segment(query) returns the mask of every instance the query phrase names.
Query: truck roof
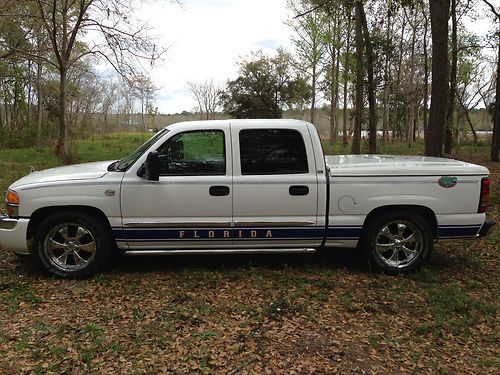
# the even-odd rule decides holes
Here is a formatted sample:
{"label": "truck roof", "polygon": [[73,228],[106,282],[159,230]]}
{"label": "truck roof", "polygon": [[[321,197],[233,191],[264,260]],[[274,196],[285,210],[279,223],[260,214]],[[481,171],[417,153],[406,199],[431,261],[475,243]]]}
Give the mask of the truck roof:
{"label": "truck roof", "polygon": [[205,120],[187,121],[175,123],[167,126],[170,130],[174,130],[178,127],[185,127],[194,128],[216,126],[232,124],[245,124],[253,126],[258,126],[267,127],[271,126],[275,127],[286,126],[307,126],[308,123],[306,121],[294,119],[228,119],[226,120]]}

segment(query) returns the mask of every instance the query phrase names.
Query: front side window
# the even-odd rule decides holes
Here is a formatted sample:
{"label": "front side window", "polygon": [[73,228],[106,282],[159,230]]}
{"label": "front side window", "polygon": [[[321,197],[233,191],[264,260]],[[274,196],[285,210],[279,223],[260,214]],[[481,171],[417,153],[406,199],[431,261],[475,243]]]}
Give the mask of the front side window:
{"label": "front side window", "polygon": [[224,175],[226,171],[225,149],[224,142],[224,132],[221,130],[205,130],[203,131],[194,131],[186,132],[175,135],[158,148],[160,167],[160,175]]}
{"label": "front side window", "polygon": [[307,155],[303,138],[299,131],[289,129],[246,129],[240,131],[239,136],[240,147],[241,169],[242,175],[256,175],[289,174],[308,173]]}

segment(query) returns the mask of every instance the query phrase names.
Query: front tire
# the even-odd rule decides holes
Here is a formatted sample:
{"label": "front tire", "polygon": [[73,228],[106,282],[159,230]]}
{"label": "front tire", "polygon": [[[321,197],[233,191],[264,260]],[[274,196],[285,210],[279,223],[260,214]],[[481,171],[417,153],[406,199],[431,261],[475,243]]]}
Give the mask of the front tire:
{"label": "front tire", "polygon": [[364,233],[360,244],[362,248],[368,255],[372,263],[378,268],[391,275],[404,274],[408,274],[419,268],[429,257],[432,252],[433,246],[433,238],[431,229],[428,223],[419,215],[412,212],[400,211],[392,211],[378,216],[369,222]]}
{"label": "front tire", "polygon": [[106,226],[99,220],[85,213],[73,212],[61,212],[52,215],[45,219],[37,229],[34,236],[35,254],[35,259],[40,266],[49,273],[58,277],[73,278],[85,276],[102,270],[108,262],[111,251],[111,238]]}

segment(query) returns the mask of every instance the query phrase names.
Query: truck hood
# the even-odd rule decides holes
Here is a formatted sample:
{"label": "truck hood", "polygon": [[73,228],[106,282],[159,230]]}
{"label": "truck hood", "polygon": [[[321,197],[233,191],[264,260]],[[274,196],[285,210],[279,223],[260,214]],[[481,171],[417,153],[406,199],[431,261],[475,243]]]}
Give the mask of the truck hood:
{"label": "truck hood", "polygon": [[331,176],[362,176],[393,175],[397,176],[408,175],[424,176],[427,175],[488,175],[489,172],[487,168],[477,165],[452,159],[423,156],[405,156],[383,155],[335,155],[335,156],[325,156],[326,164],[331,168]]}
{"label": "truck hood", "polygon": [[99,162],[95,162],[82,164],[78,164],[59,167],[34,172],[18,180],[11,185],[11,188],[14,188],[27,185],[63,181],[84,180],[97,179],[102,177],[108,173],[107,167],[114,161],[101,161]]}

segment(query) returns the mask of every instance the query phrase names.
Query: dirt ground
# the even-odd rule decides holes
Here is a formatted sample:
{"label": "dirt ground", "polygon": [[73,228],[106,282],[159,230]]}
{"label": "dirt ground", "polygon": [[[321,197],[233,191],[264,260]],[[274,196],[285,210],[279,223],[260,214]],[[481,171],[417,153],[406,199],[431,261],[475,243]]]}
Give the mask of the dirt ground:
{"label": "dirt ground", "polygon": [[[438,244],[429,265],[412,275],[393,277],[374,272],[351,250],[337,250],[315,255],[175,257],[125,257],[110,271],[85,280],[61,280],[44,277],[25,259],[19,259],[6,250],[0,251],[0,373],[215,373],[244,374],[281,373],[298,374],[321,373],[386,374],[391,373],[498,374],[500,363],[498,319],[499,295],[499,231],[497,227],[486,239]],[[488,214],[500,223],[500,166],[488,162],[485,157],[464,155],[460,157],[488,166],[492,174],[492,203]]]}

